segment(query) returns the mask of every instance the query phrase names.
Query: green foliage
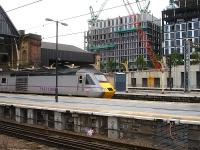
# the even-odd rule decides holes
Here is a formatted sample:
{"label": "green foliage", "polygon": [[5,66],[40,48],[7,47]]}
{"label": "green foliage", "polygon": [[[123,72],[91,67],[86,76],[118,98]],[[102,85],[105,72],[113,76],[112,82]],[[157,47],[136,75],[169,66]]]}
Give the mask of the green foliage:
{"label": "green foliage", "polygon": [[102,61],[100,63],[100,69],[102,72],[105,68],[106,70],[106,63]]}
{"label": "green foliage", "polygon": [[169,57],[171,57],[171,65],[175,66],[184,64],[183,59],[183,55],[180,54],[176,52],[172,53]]}
{"label": "green foliage", "polygon": [[147,65],[147,64],[143,56],[144,55],[139,55],[139,56],[136,61],[136,65],[139,70],[143,70]]}
{"label": "green foliage", "polygon": [[117,63],[113,60],[109,60],[107,63],[107,70],[108,72],[112,72],[116,67]]}
{"label": "green foliage", "polygon": [[191,56],[192,60],[191,64],[192,63],[193,64],[200,64],[200,52],[193,52]]}
{"label": "green foliage", "polygon": [[117,65],[119,64],[113,60],[109,60],[107,61],[102,61],[100,64],[100,70],[103,71],[103,70],[107,72],[113,72],[113,70],[115,70]]}

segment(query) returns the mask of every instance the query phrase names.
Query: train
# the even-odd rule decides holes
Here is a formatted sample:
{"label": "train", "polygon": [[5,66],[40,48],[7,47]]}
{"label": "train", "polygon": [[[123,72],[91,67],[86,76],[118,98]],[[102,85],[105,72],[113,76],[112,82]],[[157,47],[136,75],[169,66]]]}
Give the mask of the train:
{"label": "train", "polygon": [[112,98],[115,93],[115,90],[111,83],[108,81],[104,74],[94,68],[89,67],[87,68],[80,67],[72,68],[58,69],[56,74],[56,69],[43,69],[33,70],[27,69],[15,71],[0,71],[0,92],[22,93],[37,94],[48,94],[52,95],[56,93],[55,91],[56,87],[56,78],[57,76],[57,81],[58,95],[81,96],[87,97],[108,98]]}

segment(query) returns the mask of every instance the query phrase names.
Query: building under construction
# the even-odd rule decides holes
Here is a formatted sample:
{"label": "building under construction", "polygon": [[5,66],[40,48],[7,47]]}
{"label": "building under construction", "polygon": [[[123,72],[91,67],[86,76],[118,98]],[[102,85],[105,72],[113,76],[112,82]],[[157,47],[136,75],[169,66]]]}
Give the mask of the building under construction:
{"label": "building under construction", "polygon": [[[135,19],[131,16],[126,16],[122,17],[119,17],[111,19],[97,21],[88,31],[86,37],[86,48],[90,51],[99,53],[101,57],[101,63],[105,65],[102,71],[108,71],[108,66],[107,66],[110,62],[114,62],[116,65],[112,67],[112,70],[119,71],[120,69],[120,64],[127,61],[129,65],[129,70],[136,68],[136,61],[139,56],[142,56],[147,63],[148,67],[152,66],[145,45],[145,41],[140,38],[137,31],[139,29],[133,25],[136,23],[133,20]],[[148,13],[138,14],[137,16],[141,26],[140,26],[142,30],[144,30],[147,37],[146,41],[149,40],[155,54],[159,54],[161,51],[161,21]]]}
{"label": "building under construction", "polygon": [[164,54],[166,55],[170,54],[174,52],[180,53],[184,53],[184,49],[185,41],[187,38],[191,39],[193,43],[199,44],[200,42],[200,31],[199,33],[200,25],[200,0],[170,0],[170,3],[168,7],[162,13],[162,22],[164,34]]}

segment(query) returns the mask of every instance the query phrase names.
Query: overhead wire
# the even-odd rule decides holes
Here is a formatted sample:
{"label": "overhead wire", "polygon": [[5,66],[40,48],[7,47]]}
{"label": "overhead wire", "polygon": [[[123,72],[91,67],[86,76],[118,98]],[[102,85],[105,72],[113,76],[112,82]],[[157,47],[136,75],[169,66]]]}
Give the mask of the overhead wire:
{"label": "overhead wire", "polygon": [[[75,16],[73,16],[68,18],[57,20],[60,21],[64,21],[78,18],[90,15],[90,13],[84,13],[86,14],[82,14]],[[39,25],[25,29],[26,30],[35,29],[36,28],[40,28],[50,24],[53,24],[53,21],[52,23],[48,23],[40,25]],[[102,10],[102,11],[106,11],[118,8],[126,6],[123,4],[121,5],[120,5],[108,8]],[[146,0],[138,0],[138,2],[142,2]],[[129,4],[131,4],[131,5],[136,3],[137,2],[133,2]],[[96,11],[93,13],[97,13],[100,11]]]}
{"label": "overhead wire", "polygon": [[5,12],[10,12],[21,8],[26,7],[33,4],[37,3],[42,1],[43,0],[38,0],[36,1],[22,5],[15,8],[11,9]]}
{"label": "overhead wire", "polygon": [[[58,20],[60,21],[64,21],[78,18],[83,17],[91,14],[89,13],[84,13],[86,14],[82,14],[75,16],[70,17],[68,18]],[[12,9],[5,12],[8,12],[18,9],[34,4],[39,2],[43,0],[38,0],[36,1],[35,1],[31,3],[26,4]],[[73,35],[81,34],[86,32],[88,31],[82,31],[78,32],[71,33],[60,35],[58,37],[68,36]],[[52,24],[54,23],[47,23],[45,24],[44,24],[32,27],[25,29],[26,30],[30,30],[32,29],[44,27],[48,25]],[[124,5],[126,4],[121,4],[123,5],[120,5],[108,8],[101,10],[102,11],[106,11],[122,7],[126,6]],[[54,38],[57,36],[47,36],[49,37],[44,37],[41,39],[47,39]],[[142,2],[146,0],[139,0],[136,2],[129,3],[130,5],[134,4],[138,2]],[[95,13],[97,13],[100,11],[95,11]],[[158,21],[160,20],[159,18]],[[155,19],[154,21],[156,21]]]}
{"label": "overhead wire", "polygon": [[[74,19],[88,15],[90,15],[90,13],[86,13],[84,14],[83,14],[76,16],[71,17],[59,20],[60,21],[64,21]],[[123,4],[121,5],[120,5],[104,9],[101,11],[105,11],[114,9],[122,7],[123,7],[127,4]],[[84,33],[88,31],[81,31],[79,32],[72,33],[61,35],[60,35],[57,37],[67,36],[71,35]],[[42,39],[56,38],[55,37],[57,36],[51,36],[47,37],[43,37]],[[47,26],[45,25],[54,24],[52,23],[46,23],[48,24],[43,24],[42,27]],[[41,26],[36,26],[32,28],[30,28],[28,29],[38,28],[42,26],[40,25]],[[161,20],[159,19],[155,19],[154,22],[159,21]],[[146,0],[139,0],[141,1],[138,1],[138,2],[142,2]],[[137,2],[133,2],[134,3],[128,3],[132,5],[133,4]],[[95,13],[97,13],[100,11],[95,11]]]}

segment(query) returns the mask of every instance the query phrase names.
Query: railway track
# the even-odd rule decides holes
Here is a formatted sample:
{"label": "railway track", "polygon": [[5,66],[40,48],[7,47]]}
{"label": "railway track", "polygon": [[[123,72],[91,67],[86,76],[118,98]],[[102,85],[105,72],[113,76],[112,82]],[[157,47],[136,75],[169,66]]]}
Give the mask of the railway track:
{"label": "railway track", "polygon": [[6,121],[0,120],[0,133],[15,137],[24,139],[30,141],[32,141],[51,146],[63,149],[72,150],[130,150],[155,150],[155,149],[138,146],[130,145],[131,144],[120,143],[112,141],[108,141],[101,139],[99,139],[73,134],[62,133],[54,130],[49,130],[37,127],[29,126],[24,125]]}

